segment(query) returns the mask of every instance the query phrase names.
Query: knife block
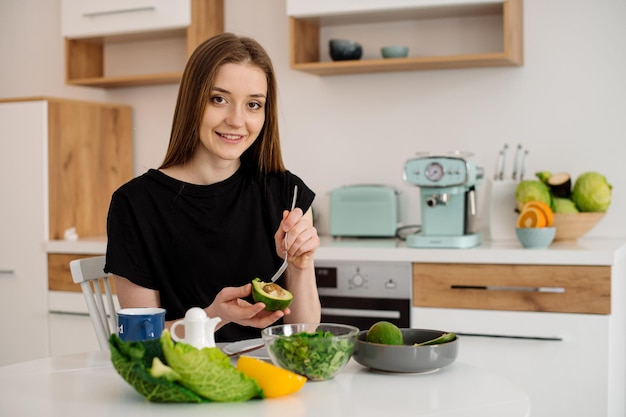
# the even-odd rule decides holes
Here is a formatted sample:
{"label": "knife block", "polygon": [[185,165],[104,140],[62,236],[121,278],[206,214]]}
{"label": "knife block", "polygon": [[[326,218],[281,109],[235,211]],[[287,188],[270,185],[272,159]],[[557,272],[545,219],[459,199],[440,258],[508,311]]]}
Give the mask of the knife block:
{"label": "knife block", "polygon": [[516,205],[515,192],[519,182],[511,180],[490,180],[487,185],[487,219],[489,238],[494,241],[501,240],[517,240],[515,231],[518,214],[516,210]]}

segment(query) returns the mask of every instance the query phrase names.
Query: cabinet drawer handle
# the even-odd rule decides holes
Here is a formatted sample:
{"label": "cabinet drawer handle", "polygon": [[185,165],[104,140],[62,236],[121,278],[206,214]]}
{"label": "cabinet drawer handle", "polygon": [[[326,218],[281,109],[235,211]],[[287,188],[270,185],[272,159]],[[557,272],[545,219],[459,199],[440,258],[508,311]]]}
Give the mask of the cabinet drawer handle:
{"label": "cabinet drawer handle", "polygon": [[550,341],[556,341],[558,342],[563,341],[563,337],[554,336],[556,337],[532,336],[510,335],[497,334],[476,333],[455,332],[458,336],[479,337],[485,337],[507,339],[527,340]]}
{"label": "cabinet drawer handle", "polygon": [[109,15],[129,13],[139,12],[146,11],[153,11],[157,9],[153,6],[146,6],[142,7],[123,9],[119,9],[102,11],[94,12],[83,13],[83,17],[91,18]]}
{"label": "cabinet drawer handle", "polygon": [[322,307],[321,312],[324,315],[332,315],[346,317],[374,317],[378,318],[399,319],[401,315],[400,311],[384,310],[378,310],[356,309],[349,309],[326,307]]}
{"label": "cabinet drawer handle", "polygon": [[532,287],[510,286],[480,286],[458,285],[450,285],[450,289],[473,290],[502,291],[517,291],[530,292],[553,293],[565,293],[565,288],[561,287]]}

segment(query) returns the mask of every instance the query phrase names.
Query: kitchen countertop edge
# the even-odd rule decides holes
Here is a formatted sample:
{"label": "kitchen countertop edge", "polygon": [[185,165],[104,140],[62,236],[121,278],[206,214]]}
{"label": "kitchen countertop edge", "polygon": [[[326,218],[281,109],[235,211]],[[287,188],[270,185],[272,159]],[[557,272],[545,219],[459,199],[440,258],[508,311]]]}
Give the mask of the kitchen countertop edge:
{"label": "kitchen countertop edge", "polygon": [[[466,263],[572,265],[612,265],[620,258],[626,256],[626,239],[603,239],[597,238],[572,241],[554,242],[548,249],[523,249],[517,241],[486,241],[481,245],[473,248],[461,249],[439,248],[415,248],[407,247],[404,241],[397,239],[356,239],[334,238],[330,236],[322,236],[320,246],[315,255],[317,261],[349,261],[439,263]],[[106,237],[91,237],[74,241],[58,240],[47,241],[45,245],[46,252],[50,254],[104,254],[106,250]]]}

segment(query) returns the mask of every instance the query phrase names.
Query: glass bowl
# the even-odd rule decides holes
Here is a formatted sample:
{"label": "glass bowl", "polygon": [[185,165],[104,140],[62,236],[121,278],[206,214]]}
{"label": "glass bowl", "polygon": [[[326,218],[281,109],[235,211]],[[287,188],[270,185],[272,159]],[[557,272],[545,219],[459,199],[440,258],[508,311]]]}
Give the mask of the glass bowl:
{"label": "glass bowl", "polygon": [[342,369],[352,356],[354,350],[359,329],[353,326],[333,323],[320,323],[316,324],[287,324],[272,326],[262,330],[262,338],[274,365],[304,376],[313,381],[321,381],[331,379]]}

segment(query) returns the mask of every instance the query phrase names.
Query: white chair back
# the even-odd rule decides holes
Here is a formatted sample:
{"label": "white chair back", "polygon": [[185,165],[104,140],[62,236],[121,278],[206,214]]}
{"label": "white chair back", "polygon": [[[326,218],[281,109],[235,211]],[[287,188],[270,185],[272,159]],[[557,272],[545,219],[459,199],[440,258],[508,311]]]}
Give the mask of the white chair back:
{"label": "white chair back", "polygon": [[111,334],[116,332],[117,326],[115,314],[116,310],[109,280],[109,275],[104,272],[105,260],[105,256],[92,257],[73,260],[70,263],[70,269],[73,281],[81,286],[81,287],[101,350],[108,350],[109,346],[108,342]]}

